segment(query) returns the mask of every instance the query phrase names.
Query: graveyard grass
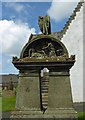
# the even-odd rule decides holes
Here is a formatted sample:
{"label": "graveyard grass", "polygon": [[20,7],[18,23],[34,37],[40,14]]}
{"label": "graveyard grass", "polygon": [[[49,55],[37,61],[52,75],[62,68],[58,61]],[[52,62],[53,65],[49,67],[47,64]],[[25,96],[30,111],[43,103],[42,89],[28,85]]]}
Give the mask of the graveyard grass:
{"label": "graveyard grass", "polygon": [[4,112],[13,111],[15,109],[15,105],[16,97],[15,96],[11,96],[9,97],[2,97],[2,111]]}
{"label": "graveyard grass", "polygon": [[78,115],[78,120],[85,120],[85,112],[79,112]]}
{"label": "graveyard grass", "polygon": [[0,113],[2,110],[2,97],[0,97]]}

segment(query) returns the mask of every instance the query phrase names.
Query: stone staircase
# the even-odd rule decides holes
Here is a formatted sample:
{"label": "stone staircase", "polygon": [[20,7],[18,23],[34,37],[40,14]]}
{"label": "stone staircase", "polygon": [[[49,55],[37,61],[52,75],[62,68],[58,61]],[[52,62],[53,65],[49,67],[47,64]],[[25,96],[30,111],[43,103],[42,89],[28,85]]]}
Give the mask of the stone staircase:
{"label": "stone staircase", "polygon": [[44,75],[41,80],[41,98],[42,108],[43,112],[47,109],[48,103],[48,93],[49,81],[49,77],[48,73],[44,73]]}

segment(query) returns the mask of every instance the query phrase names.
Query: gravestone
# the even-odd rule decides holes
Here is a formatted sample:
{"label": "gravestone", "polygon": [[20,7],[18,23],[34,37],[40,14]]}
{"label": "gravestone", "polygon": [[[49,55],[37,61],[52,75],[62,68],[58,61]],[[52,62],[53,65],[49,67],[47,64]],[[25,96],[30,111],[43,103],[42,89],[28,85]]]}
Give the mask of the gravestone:
{"label": "gravestone", "polygon": [[[66,119],[66,118],[70,120],[77,119],[77,114],[73,107],[73,103],[72,98],[70,80],[70,70],[73,65],[74,65],[75,61],[75,55],[71,55],[69,58],[69,54],[65,46],[59,39],[52,36],[51,33],[50,17],[49,16],[45,16],[43,17],[39,17],[38,22],[39,25],[42,32],[42,34],[36,35],[31,35],[28,42],[26,44],[23,48],[20,55],[20,58],[14,57],[12,62],[14,65],[19,71],[19,76],[18,89],[16,99],[16,111],[13,112],[11,117],[26,118],[31,119],[29,118],[45,119],[43,118],[49,119],[49,118],[53,120],[58,119]],[[45,68],[49,70],[49,72],[43,71]],[[43,76],[41,75],[42,70],[43,72]]]}

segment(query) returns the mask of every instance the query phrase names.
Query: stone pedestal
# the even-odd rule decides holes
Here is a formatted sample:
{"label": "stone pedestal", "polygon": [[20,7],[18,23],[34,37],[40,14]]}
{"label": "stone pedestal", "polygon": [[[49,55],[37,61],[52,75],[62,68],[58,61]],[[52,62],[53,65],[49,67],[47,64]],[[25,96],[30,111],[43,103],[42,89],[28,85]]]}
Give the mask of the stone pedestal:
{"label": "stone pedestal", "polygon": [[16,109],[23,110],[40,110],[40,87],[39,83],[40,85],[39,81],[40,83],[39,78],[39,73],[35,73],[37,72],[33,73],[26,72],[24,73],[20,73],[19,76],[18,88],[16,100]]}
{"label": "stone pedestal", "polygon": [[51,72],[50,74],[49,81],[49,85],[48,100],[48,108],[56,108],[54,109],[59,108],[72,108],[73,107],[72,102],[71,88],[70,83],[69,72]]}
{"label": "stone pedestal", "polygon": [[28,120],[32,119],[33,120],[37,119],[38,120],[46,119],[47,120],[63,120],[61,119],[68,120],[77,120],[77,112],[74,110],[73,105],[71,91],[70,80],[69,76],[69,72],[62,72],[58,71],[60,72],[50,72],[49,75],[49,80],[48,97],[48,106],[45,112],[44,113],[41,109],[41,104],[40,83],[40,77],[39,72],[33,73],[25,72],[27,73],[20,73],[19,76],[19,80],[17,96],[16,101],[16,111],[12,112],[11,118],[27,118]]}

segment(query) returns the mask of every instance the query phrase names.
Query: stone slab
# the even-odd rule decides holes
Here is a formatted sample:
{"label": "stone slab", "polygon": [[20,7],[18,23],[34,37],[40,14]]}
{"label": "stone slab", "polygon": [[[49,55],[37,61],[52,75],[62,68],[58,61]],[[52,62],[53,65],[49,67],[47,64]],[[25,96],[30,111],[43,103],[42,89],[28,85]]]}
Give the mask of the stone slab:
{"label": "stone slab", "polygon": [[40,85],[39,81],[39,77],[19,77],[18,89],[17,93],[16,102],[16,108],[22,110],[33,110],[31,109],[35,110],[39,110],[38,109],[40,110],[40,90],[39,83]]}
{"label": "stone slab", "polygon": [[49,79],[49,83],[48,98],[48,108],[72,108],[73,107],[72,96],[71,91],[70,80],[69,76],[50,76]]}

